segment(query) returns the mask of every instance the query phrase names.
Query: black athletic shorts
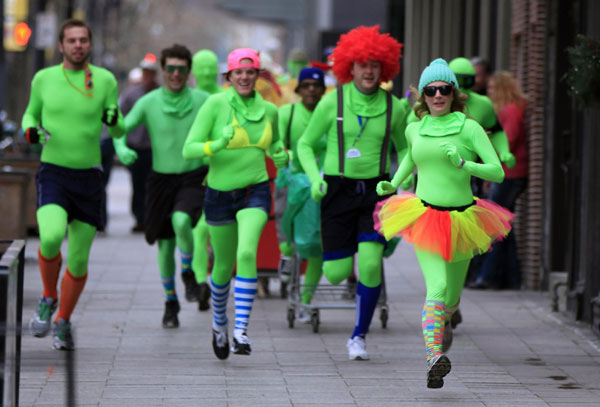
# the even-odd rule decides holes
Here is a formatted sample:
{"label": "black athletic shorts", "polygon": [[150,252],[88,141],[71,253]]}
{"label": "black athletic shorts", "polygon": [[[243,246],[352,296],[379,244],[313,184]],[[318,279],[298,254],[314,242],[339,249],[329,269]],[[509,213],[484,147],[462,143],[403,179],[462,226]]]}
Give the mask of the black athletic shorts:
{"label": "black athletic shorts", "polygon": [[55,204],[61,206],[67,213],[69,222],[76,219],[101,229],[105,226],[105,220],[103,215],[104,195],[103,173],[100,168],[80,169],[74,169],[42,162],[36,174],[37,202],[37,208],[49,204]]}
{"label": "black athletic shorts", "polygon": [[144,227],[145,236],[148,243],[152,244],[158,239],[170,239],[175,237],[171,217],[175,211],[180,211],[189,215],[192,220],[192,226],[196,225],[202,214],[205,188],[203,182],[208,170],[208,166],[203,166],[199,169],[179,174],[165,174],[152,171],[149,175],[147,181],[146,204]]}
{"label": "black athletic shorts", "polygon": [[376,186],[379,181],[389,180],[388,176],[360,180],[345,177],[324,175],[324,179],[328,185],[327,193],[321,203],[321,228],[323,252],[323,260],[335,260],[353,256],[357,251],[359,242],[365,242],[372,241],[387,245],[387,241],[374,228],[373,213],[378,202],[390,196],[378,196],[376,192]]}

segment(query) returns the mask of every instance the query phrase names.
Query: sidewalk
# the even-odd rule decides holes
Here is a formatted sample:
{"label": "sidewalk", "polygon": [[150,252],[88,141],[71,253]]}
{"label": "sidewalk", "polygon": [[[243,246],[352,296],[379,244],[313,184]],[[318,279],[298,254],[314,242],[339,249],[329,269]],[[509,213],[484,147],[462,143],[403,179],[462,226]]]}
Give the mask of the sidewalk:
{"label": "sidewalk", "polygon": [[[109,192],[110,221],[107,235],[97,237],[92,248],[87,285],[73,316],[76,351],[70,354],[75,358],[77,406],[177,406],[254,406],[349,406],[372,407],[421,406],[600,406],[600,341],[585,324],[578,324],[561,315],[550,312],[550,299],[546,293],[507,291],[464,291],[461,306],[464,321],[455,331],[454,344],[449,354],[453,368],[441,390],[426,390],[424,343],[421,332],[421,310],[426,289],[411,246],[401,243],[393,256],[385,262],[390,320],[384,330],[376,314],[367,340],[371,361],[348,361],[345,344],[354,324],[354,310],[322,310],[319,334],[313,333],[310,325],[295,324],[294,330],[287,327],[286,301],[279,298],[279,281],[271,280],[271,298],[255,300],[249,330],[253,351],[251,357],[232,355],[224,362],[213,356],[211,344],[211,312],[199,312],[195,304],[184,302],[181,278],[176,279],[182,307],[179,329],[166,330],[161,327],[164,297],[156,262],[156,246],[148,246],[141,235],[128,233],[133,221],[129,211],[129,174],[119,166],[113,171]],[[51,350],[51,337],[40,339],[29,336],[25,328],[22,346],[20,406],[64,406],[66,384],[65,353]],[[27,243],[23,321],[28,324],[41,291],[41,283],[37,266],[38,239],[29,239]],[[234,308],[230,298],[229,312]]]}

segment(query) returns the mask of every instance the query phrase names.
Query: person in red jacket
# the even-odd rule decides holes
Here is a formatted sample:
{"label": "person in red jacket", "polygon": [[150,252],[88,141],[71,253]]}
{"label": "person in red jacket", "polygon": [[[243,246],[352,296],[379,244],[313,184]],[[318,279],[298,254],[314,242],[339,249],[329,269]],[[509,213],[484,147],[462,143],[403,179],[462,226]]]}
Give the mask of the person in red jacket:
{"label": "person in red jacket", "polygon": [[[497,71],[491,77],[488,83],[488,95],[492,101],[498,118],[507,136],[511,151],[515,156],[516,164],[512,169],[503,165],[505,176],[503,183],[492,183],[489,192],[489,199],[514,212],[515,203],[518,197],[525,189],[527,185],[528,169],[528,150],[525,123],[524,119],[526,99],[516,79],[509,71]],[[492,251],[485,254],[479,274],[469,288],[483,289],[488,288],[503,288],[516,289],[520,288],[521,283],[519,267],[516,250],[516,240],[512,231],[505,240],[495,243],[492,247]]]}

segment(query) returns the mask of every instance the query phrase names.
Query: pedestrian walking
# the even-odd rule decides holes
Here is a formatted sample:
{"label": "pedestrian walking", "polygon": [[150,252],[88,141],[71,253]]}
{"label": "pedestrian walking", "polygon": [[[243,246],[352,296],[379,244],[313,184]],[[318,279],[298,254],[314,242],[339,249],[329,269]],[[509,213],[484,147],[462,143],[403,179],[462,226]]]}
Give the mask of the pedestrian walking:
{"label": "pedestrian walking", "polygon": [[[276,208],[276,212],[281,213],[282,221],[279,226],[285,239],[280,245],[280,251],[289,258],[296,251],[302,259],[307,259],[307,263],[301,297],[302,304],[306,305],[310,304],[312,297],[322,275],[322,255],[320,229],[320,213],[319,204],[310,197],[310,182],[299,161],[297,153],[297,143],[309,123],[315,108],[325,92],[324,75],[323,71],[318,68],[306,67],[299,72],[297,84],[295,91],[302,98],[299,102],[280,107],[278,117],[279,133],[283,143],[292,153],[292,159],[288,167],[280,169],[276,181],[276,186],[279,190],[286,189],[288,199],[284,208]],[[310,323],[311,314],[305,307],[300,307],[298,318],[300,322]],[[281,281],[287,283],[290,278],[290,267],[280,267]],[[325,132],[321,139],[321,147],[317,148],[318,154],[324,152],[325,142]],[[323,163],[321,158],[318,165],[322,167]]]}
{"label": "pedestrian walking", "polygon": [[[384,198],[378,196],[375,189],[378,182],[389,179],[390,153],[390,139],[402,158],[406,148],[404,132],[408,110],[402,106],[397,98],[380,88],[380,84],[395,77],[400,67],[401,45],[388,34],[379,33],[379,26],[368,27],[360,26],[341,36],[332,55],[333,71],[341,85],[324,96],[315,109],[310,122],[298,144],[300,162],[311,183],[312,198],[321,202],[321,226],[323,253],[323,273],[332,284],[339,284],[351,275],[353,267],[353,255],[358,252],[359,281],[356,291],[356,321],[354,329],[346,344],[350,360],[365,360],[370,358],[366,349],[366,336],[380,295],[382,282],[382,255],[387,242],[374,228],[373,213],[376,203]],[[322,178],[315,153],[323,135],[326,134],[326,150]]]}
{"label": "pedestrian walking", "polygon": [[[191,52],[183,45],[175,44],[162,50],[160,57],[164,85],[150,92],[139,99],[125,118],[125,128],[128,133],[142,125],[146,126],[150,135],[152,158],[152,171],[148,178],[144,227],[146,241],[151,244],[158,240],[158,264],[166,299],[162,323],[163,328],[175,328],[179,326],[178,314],[180,306],[175,287],[175,277],[176,263],[174,254],[176,247],[180,252],[181,277],[185,285],[185,296],[187,301],[208,301],[209,289],[207,283],[198,284],[192,266],[194,243],[192,230],[198,222],[202,214],[204,191],[203,183],[208,170],[201,159],[183,161],[181,153],[186,137],[198,111],[209,95],[204,92],[188,87],[187,82],[190,73],[192,60]],[[115,140],[115,148],[120,159],[126,165],[132,164],[137,159],[137,153],[126,145],[126,139]]]}
{"label": "pedestrian walking", "polygon": [[[505,177],[503,182],[490,184],[489,199],[514,212],[517,198],[527,188],[528,166],[528,151],[525,122],[525,115],[526,99],[515,77],[509,71],[496,71],[490,78],[488,85],[488,94],[493,103],[499,119],[507,135],[511,151],[515,152],[516,164],[513,168],[504,167]],[[492,251],[483,255],[482,264],[480,271],[469,288],[483,289],[490,288],[499,288],[520,289],[521,279],[517,251],[517,243],[513,232],[511,231],[505,240],[493,244]]]}
{"label": "pedestrian walking", "polygon": [[[137,158],[133,163],[127,166],[131,176],[132,195],[131,200],[131,210],[135,219],[135,223],[131,230],[133,232],[144,232],[146,188],[147,180],[152,168],[152,153],[150,136],[145,125],[141,125],[130,132],[127,136],[127,146],[136,152]],[[156,80],[158,68],[155,54],[149,54],[140,62],[139,67],[141,71],[141,77],[139,82],[130,86],[123,91],[120,98],[120,106],[124,115],[127,115],[134,105],[142,96],[155,89],[159,86]]]}
{"label": "pedestrian walking", "polygon": [[[395,192],[399,184],[417,167],[418,179],[415,194],[407,193],[396,195],[380,203],[375,213],[376,228],[388,239],[400,234],[407,242],[414,244],[416,255],[424,276],[427,290],[422,316],[422,328],[426,346],[427,369],[427,388],[439,388],[443,386],[443,377],[450,373],[451,363],[446,354],[451,344],[452,332],[449,322],[458,305],[469,263],[474,253],[485,253],[494,241],[504,238],[510,230],[511,213],[494,203],[473,197],[469,180],[474,176],[501,183],[504,175],[499,159],[483,128],[463,113],[464,103],[460,96],[457,79],[445,60],[440,58],[433,61],[423,71],[418,84],[419,103],[415,111],[420,120],[409,125],[406,130],[408,150],[391,182],[382,180],[377,186],[377,193],[383,196]],[[483,163],[476,162],[478,156]]]}
{"label": "pedestrian walking", "polygon": [[257,248],[262,231],[267,221],[271,205],[271,192],[266,169],[265,154],[269,154],[278,168],[287,164],[289,157],[279,138],[277,127],[277,111],[274,105],[263,100],[255,88],[260,68],[260,60],[257,52],[249,48],[239,48],[232,51],[227,58],[228,67],[224,77],[232,86],[225,92],[212,95],[200,110],[191,128],[183,149],[184,159],[209,158],[209,169],[204,207],[211,242],[214,252],[214,262],[211,278],[211,289],[213,313],[213,350],[218,359],[227,359],[229,352],[227,305],[233,269],[237,265],[234,287],[235,307],[235,323],[231,350],[236,354],[247,355],[251,354],[251,345],[247,332],[251,311],[257,288]]}
{"label": "pedestrian walking", "polygon": [[[87,279],[89,254],[96,231],[104,226],[105,221],[102,215],[104,188],[101,163],[100,138],[103,123],[107,125],[110,136],[121,137],[123,133],[123,119],[118,107],[118,90],[116,78],[106,69],[90,64],[88,60],[92,46],[92,33],[88,25],[81,20],[71,19],[64,22],[60,28],[58,47],[63,57],[62,64],[42,69],[33,78],[29,103],[22,119],[22,125],[28,142],[43,144],[40,167],[36,175],[37,197],[37,219],[39,227],[40,243],[38,259],[44,290],[29,326],[31,333],[38,338],[46,336],[52,324],[54,348],[61,350],[73,350],[75,346],[71,331],[71,317]],[[61,245],[68,230],[68,251],[67,266],[62,279],[59,298],[57,287],[62,262]],[[50,320],[58,305],[58,311],[53,324]]]}

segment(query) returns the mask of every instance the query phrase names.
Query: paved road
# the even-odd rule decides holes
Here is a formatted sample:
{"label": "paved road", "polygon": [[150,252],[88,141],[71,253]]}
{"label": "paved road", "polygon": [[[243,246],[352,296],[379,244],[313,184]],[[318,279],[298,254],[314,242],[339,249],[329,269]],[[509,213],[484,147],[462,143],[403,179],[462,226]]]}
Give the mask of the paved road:
{"label": "paved road", "polygon": [[[345,342],[353,327],[354,312],[350,310],[322,310],[319,334],[313,333],[309,324],[288,328],[285,314],[287,302],[275,296],[279,288],[278,280],[271,281],[272,296],[255,302],[249,332],[253,348],[251,357],[234,355],[225,361],[217,360],[212,353],[210,332],[211,314],[198,312],[195,304],[182,302],[179,330],[163,330],[161,324],[164,300],[156,263],[156,248],[148,246],[141,236],[128,233],[133,222],[128,209],[129,195],[128,174],[118,167],[113,174],[109,190],[111,217],[107,235],[97,237],[92,250],[87,285],[73,317],[77,350],[72,354],[76,368],[75,382],[77,406],[177,406],[254,406],[350,406],[373,407],[420,406],[600,406],[600,341],[585,324],[577,324],[559,314],[551,313],[548,294],[535,292],[499,291],[465,291],[461,307],[465,321],[456,329],[454,345],[449,355],[454,365],[443,389],[429,391],[425,386],[424,342],[420,332],[420,317],[425,288],[412,248],[403,243],[385,264],[390,318],[386,330],[375,320],[368,338],[369,362],[348,361]],[[20,397],[22,406],[64,406],[69,376],[65,368],[65,353],[51,350],[51,337],[41,339],[25,336],[23,340]],[[42,288],[35,258],[40,241],[29,239],[26,256],[24,320],[28,321]],[[177,280],[177,290],[183,292],[182,282]]]}

